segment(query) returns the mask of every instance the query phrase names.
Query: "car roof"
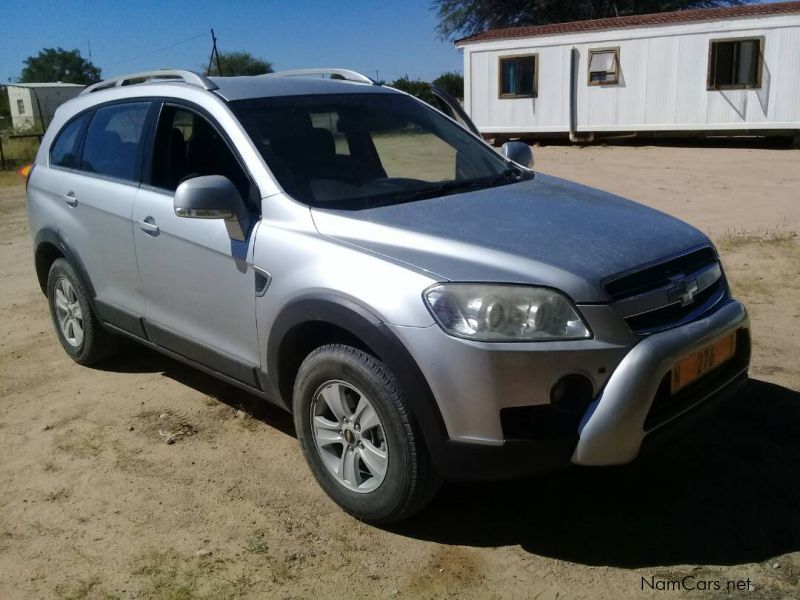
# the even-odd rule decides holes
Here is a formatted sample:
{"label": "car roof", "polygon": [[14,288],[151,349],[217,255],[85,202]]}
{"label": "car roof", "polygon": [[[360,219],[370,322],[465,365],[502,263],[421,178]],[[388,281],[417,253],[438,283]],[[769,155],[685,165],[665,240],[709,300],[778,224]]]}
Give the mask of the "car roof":
{"label": "car roof", "polygon": [[372,93],[400,93],[392,89],[380,85],[343,80],[318,77],[243,76],[235,77],[212,77],[208,78],[219,87],[214,92],[226,100],[231,101],[268,97],[303,95]]}

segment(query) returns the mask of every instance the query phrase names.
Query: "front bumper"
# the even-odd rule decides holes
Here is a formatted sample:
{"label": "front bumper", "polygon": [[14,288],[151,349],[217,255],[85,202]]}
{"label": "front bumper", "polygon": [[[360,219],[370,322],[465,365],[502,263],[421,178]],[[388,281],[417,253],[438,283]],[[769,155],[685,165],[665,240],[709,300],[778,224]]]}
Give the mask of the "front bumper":
{"label": "front bumper", "polygon": [[[645,439],[665,436],[679,422],[686,421],[701,406],[709,406],[726,397],[745,380],[749,361],[749,323],[745,307],[733,299],[711,315],[689,324],[649,336],[632,346],[620,332],[606,331],[604,337],[587,342],[546,344],[533,351],[529,345],[502,345],[490,350],[485,345],[471,344],[446,336],[436,327],[417,330],[393,328],[416,359],[437,401],[449,438],[431,451],[435,466],[445,478],[459,480],[503,479],[568,465],[618,465],[635,460]],[[596,397],[570,433],[529,439],[506,439],[499,414],[509,407],[549,405],[549,390],[560,377],[577,372],[592,380]],[[677,397],[678,403],[669,404],[653,418],[654,401],[664,394],[663,382],[676,362],[726,334],[737,331],[742,341],[734,360],[706,375]]]}
{"label": "front bumper", "polygon": [[[736,301],[731,301],[706,318],[646,338],[634,347],[619,364],[600,395],[590,406],[583,418],[579,430],[579,439],[572,457],[572,463],[583,465],[612,465],[628,463],[636,458],[645,436],[663,427],[736,382],[747,372],[750,357],[749,322],[744,306]],[[730,364],[718,367],[723,377],[713,371],[697,382],[681,402],[680,410],[650,425],[647,419],[662,382],[676,362],[711,343],[716,339],[742,329],[739,351]]]}

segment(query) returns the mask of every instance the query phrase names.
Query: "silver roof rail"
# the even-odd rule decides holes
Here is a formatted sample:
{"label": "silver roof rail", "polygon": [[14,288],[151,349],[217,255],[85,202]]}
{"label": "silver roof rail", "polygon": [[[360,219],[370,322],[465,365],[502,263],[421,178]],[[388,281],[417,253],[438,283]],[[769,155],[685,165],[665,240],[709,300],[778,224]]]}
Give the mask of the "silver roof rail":
{"label": "silver roof rail", "polygon": [[301,69],[281,71],[262,75],[262,77],[291,77],[298,76],[329,75],[335,75],[345,80],[350,81],[378,85],[378,82],[362,74],[352,70],[339,68],[311,68],[307,69]]}
{"label": "silver roof rail", "polygon": [[167,69],[148,71],[125,75],[101,81],[89,86],[82,91],[81,94],[86,94],[114,87],[118,87],[157,80],[178,81],[191,85],[199,87],[205,90],[213,90],[218,89],[217,85],[203,75],[189,70]]}

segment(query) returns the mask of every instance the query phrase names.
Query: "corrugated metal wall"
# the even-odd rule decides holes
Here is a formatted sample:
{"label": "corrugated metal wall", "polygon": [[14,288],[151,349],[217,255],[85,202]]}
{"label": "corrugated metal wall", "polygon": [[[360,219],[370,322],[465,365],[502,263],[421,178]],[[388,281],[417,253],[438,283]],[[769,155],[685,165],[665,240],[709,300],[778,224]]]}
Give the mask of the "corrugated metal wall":
{"label": "corrugated metal wall", "polygon": [[[465,107],[478,127],[484,132],[565,132],[569,129],[570,50],[576,47],[581,58],[577,78],[578,131],[648,131],[734,129],[800,129],[800,15],[783,15],[766,18],[697,23],[468,44],[464,46],[466,85]],[[706,89],[710,40],[741,37],[764,37],[764,60],[761,89],[752,90],[710,91]],[[539,89],[537,98],[498,99],[498,58],[531,53],[539,55]],[[620,47],[621,76],[619,86],[588,86],[588,49],[610,46]]]}

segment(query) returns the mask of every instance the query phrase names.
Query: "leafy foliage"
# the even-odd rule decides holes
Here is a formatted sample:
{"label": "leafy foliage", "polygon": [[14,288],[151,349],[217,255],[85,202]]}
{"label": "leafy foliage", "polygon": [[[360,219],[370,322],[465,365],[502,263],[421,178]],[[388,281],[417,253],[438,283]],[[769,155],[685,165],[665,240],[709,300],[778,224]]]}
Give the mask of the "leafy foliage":
{"label": "leafy foliage", "polygon": [[435,103],[435,96],[431,93],[429,84],[420,80],[412,80],[406,75],[388,84],[392,87],[415,96],[426,102],[431,103]]}
{"label": "leafy foliage", "polygon": [[247,52],[239,51],[231,52],[219,52],[220,69],[218,69],[216,58],[210,62],[212,62],[211,68],[207,70],[207,75],[242,76],[248,76],[264,74],[273,72],[272,63],[268,61],[258,58]]}
{"label": "leafy foliage", "polygon": [[460,73],[454,72],[446,72],[433,80],[433,84],[441,88],[457,99],[463,100],[464,96],[464,78]]}
{"label": "leafy foliage", "polygon": [[101,70],[90,61],[82,57],[79,50],[66,50],[60,48],[43,48],[38,55],[29,57],[23,61],[24,65],[19,82],[26,83],[57,82],[73,83],[86,85],[100,81],[101,77]]}
{"label": "leafy foliage", "polygon": [[[426,102],[437,105],[438,103],[430,88],[431,84],[420,80],[412,80],[406,74],[404,76],[389,83],[388,85],[417,97]],[[464,87],[463,76],[456,72],[447,72],[434,79],[431,83],[443,89],[457,99],[463,99],[464,93]]]}
{"label": "leafy foliage", "polygon": [[636,14],[642,14],[698,8],[704,8],[748,4],[754,0],[432,0],[439,19],[438,31],[443,38],[451,39],[476,33],[489,29],[555,23]]}

